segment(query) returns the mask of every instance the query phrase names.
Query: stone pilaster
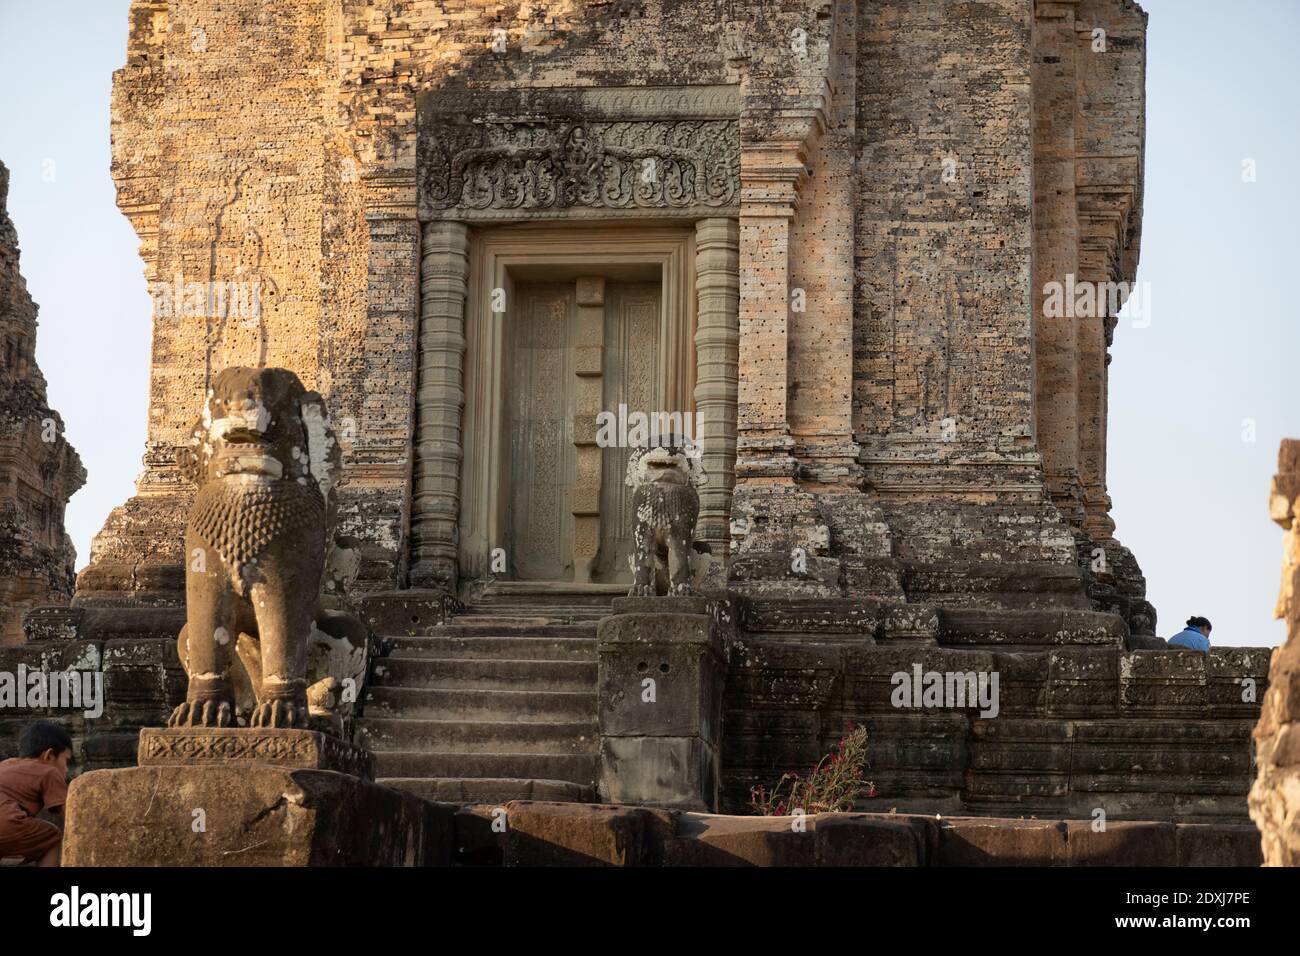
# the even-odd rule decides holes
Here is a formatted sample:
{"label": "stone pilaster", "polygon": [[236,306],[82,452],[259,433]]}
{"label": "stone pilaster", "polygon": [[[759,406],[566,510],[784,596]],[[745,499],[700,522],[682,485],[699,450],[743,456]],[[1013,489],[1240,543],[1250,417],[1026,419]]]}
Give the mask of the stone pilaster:
{"label": "stone pilaster", "polygon": [[755,486],[792,484],[797,472],[787,410],[789,379],[788,330],[790,284],[790,225],[796,211],[799,187],[808,174],[803,142],[789,142],[742,146],[739,280],[739,363],[744,372],[739,383],[738,402],[736,477]]}
{"label": "stone pilaster", "polygon": [[[816,495],[800,490],[789,419],[789,321],[791,288],[791,228],[798,206],[799,191],[808,174],[804,139],[742,146],[740,237],[738,434],[731,528],[733,554],[729,570],[732,586],[751,591],[791,590],[821,595],[838,593],[839,564],[830,554],[830,531],[816,509]],[[809,139],[821,132],[820,120],[810,120],[807,129]]]}
{"label": "stone pilaster", "polygon": [[465,302],[467,290],[467,227],[462,222],[435,221],[425,226],[421,282],[420,362],[417,401],[415,467],[411,512],[411,586],[455,588],[460,493],[459,489],[462,448],[461,416],[464,404],[463,358],[465,346]]}
{"label": "stone pilaster", "polygon": [[[1078,271],[1079,232],[1075,196],[1077,87],[1074,15],[1077,0],[1035,3],[1033,31],[1033,157],[1034,163],[1033,286],[1036,360],[1036,428],[1049,494],[1067,521],[1079,528],[1083,518],[1083,490],[1079,480],[1079,360],[1080,322],[1070,293]],[[1064,296],[1049,297],[1045,289],[1051,284],[1064,290]]]}
{"label": "stone pilaster", "polygon": [[858,461],[860,449],[853,436],[854,350],[854,177],[855,139],[856,3],[836,0],[828,63],[832,79],[827,110],[827,130],[808,149],[809,178],[800,191],[799,211],[792,224],[791,293],[789,328],[790,393],[789,418],[802,487],[809,491],[855,492],[863,486],[863,470]]}

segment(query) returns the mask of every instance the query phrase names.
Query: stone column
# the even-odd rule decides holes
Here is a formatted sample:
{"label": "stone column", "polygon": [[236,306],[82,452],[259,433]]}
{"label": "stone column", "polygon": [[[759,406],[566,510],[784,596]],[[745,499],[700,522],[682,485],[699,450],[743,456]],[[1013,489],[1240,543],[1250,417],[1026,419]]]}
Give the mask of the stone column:
{"label": "stone column", "polygon": [[421,304],[418,383],[411,527],[410,586],[455,588],[457,572],[460,467],[462,458],[462,413],[465,399],[463,369],[468,261],[468,231],[464,222],[436,221],[425,225],[421,277]]}
{"label": "stone column", "polygon": [[574,582],[589,583],[601,543],[601,524],[600,507],[603,461],[603,451],[596,443],[596,420],[603,407],[603,374],[605,279],[599,276],[579,277],[576,281],[576,330],[575,365],[576,385],[573,429],[576,461],[576,478],[572,502],[574,521]]}
{"label": "stone column", "polygon": [[696,283],[698,295],[698,314],[695,340],[697,373],[695,401],[701,420],[701,440],[707,484],[700,489],[700,508],[696,538],[709,544],[715,556],[725,556],[730,544],[729,520],[735,473],[737,422],[739,329],[738,324],[739,266],[737,221],[725,218],[709,218],[696,223]]}

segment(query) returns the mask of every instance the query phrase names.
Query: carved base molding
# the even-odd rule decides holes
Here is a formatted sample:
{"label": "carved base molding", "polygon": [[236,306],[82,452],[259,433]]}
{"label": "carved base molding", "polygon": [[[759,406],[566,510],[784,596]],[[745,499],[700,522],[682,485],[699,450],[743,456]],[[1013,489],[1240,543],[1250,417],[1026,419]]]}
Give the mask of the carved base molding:
{"label": "carved base molding", "polygon": [[138,760],[139,766],[187,766],[249,762],[304,769],[331,770],[369,780],[373,779],[371,754],[364,749],[335,737],[311,730],[260,728],[143,728],[140,733]]}

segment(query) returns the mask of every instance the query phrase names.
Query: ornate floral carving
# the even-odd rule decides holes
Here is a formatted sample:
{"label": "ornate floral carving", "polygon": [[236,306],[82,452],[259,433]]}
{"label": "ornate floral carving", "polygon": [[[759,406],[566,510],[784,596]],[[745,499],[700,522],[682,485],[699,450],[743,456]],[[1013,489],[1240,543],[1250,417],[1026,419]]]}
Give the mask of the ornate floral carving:
{"label": "ornate floral carving", "polygon": [[618,211],[715,211],[739,205],[739,127],[727,89],[706,87],[697,94],[686,88],[664,91],[534,91],[528,96],[460,91],[424,99],[419,152],[421,215],[431,219],[452,211],[467,218],[515,218],[590,209]]}

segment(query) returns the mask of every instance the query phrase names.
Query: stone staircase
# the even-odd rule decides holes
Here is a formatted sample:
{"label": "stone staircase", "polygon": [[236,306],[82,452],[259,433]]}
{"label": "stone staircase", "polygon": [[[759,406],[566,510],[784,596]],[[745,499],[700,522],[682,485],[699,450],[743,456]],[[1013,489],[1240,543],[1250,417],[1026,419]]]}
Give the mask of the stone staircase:
{"label": "stone staircase", "polygon": [[437,801],[491,803],[525,799],[594,802],[598,769],[596,625],[626,587],[497,583],[448,623],[419,628],[415,634],[382,636],[380,654],[373,663],[355,739],[373,752],[378,781]]}

